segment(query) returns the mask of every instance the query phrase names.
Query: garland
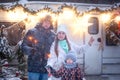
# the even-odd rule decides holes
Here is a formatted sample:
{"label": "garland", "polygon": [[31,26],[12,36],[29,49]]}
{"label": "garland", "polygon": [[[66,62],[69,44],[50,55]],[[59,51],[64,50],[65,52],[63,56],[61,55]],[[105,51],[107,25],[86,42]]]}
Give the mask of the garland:
{"label": "garland", "polygon": [[[24,11],[32,14],[36,14],[38,12],[42,10],[50,10],[52,12],[57,14],[58,12],[62,12],[61,11],[64,7],[74,9],[79,16],[80,14],[78,11],[77,13],[76,7],[70,4],[70,5],[65,4],[61,5],[61,7],[57,9],[59,10],[55,12],[54,10],[49,7],[47,6],[49,5],[44,5],[46,6],[42,9],[35,11],[37,10],[33,10],[26,7],[26,4],[22,5],[22,4],[17,3],[11,6],[9,6],[1,4],[0,7],[0,11],[7,11],[17,9],[15,8],[19,7],[23,8]],[[84,12],[85,13],[93,12],[96,11],[102,13],[111,12],[112,11],[120,8],[120,5],[114,5],[109,9],[103,10],[97,7],[95,7],[91,9]],[[83,14],[81,14],[81,15],[82,15]]]}

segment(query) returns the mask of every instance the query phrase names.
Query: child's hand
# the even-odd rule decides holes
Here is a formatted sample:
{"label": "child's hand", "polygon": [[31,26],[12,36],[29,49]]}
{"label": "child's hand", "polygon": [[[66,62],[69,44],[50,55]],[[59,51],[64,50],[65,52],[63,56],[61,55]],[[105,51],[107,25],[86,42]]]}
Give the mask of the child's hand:
{"label": "child's hand", "polygon": [[51,70],[49,65],[45,67],[49,74],[51,73]]}
{"label": "child's hand", "polygon": [[51,75],[51,70],[50,69],[51,68],[47,69],[48,73],[49,78]]}
{"label": "child's hand", "polygon": [[49,78],[51,75],[51,71],[50,66],[47,66],[45,67],[48,73]]}
{"label": "child's hand", "polygon": [[50,73],[51,75],[51,70],[49,69],[47,69],[49,75]]}

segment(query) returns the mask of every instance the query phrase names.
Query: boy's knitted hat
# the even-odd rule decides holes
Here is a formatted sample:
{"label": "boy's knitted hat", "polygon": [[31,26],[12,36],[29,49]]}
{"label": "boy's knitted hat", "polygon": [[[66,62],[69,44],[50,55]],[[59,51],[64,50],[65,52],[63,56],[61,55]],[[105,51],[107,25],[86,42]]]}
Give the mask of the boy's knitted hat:
{"label": "boy's knitted hat", "polygon": [[72,58],[73,62],[76,62],[76,58],[75,53],[74,51],[69,51],[66,56],[65,59],[65,61],[70,58],[71,60]]}
{"label": "boy's knitted hat", "polygon": [[62,25],[59,25],[57,29],[57,33],[62,31],[63,32],[66,34],[67,34],[67,26],[64,24],[60,24]]}

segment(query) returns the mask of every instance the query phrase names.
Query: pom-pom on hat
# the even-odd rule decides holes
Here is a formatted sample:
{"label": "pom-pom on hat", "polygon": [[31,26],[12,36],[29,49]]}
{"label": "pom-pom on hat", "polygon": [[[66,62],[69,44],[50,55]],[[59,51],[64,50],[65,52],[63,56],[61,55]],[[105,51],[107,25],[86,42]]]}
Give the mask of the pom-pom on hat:
{"label": "pom-pom on hat", "polygon": [[57,29],[57,35],[59,31],[60,33],[61,31],[65,33],[66,35],[68,31],[67,30],[67,26],[64,24],[60,24]]}
{"label": "pom-pom on hat", "polygon": [[75,53],[74,51],[69,51],[66,56],[65,59],[65,61],[70,58],[71,60],[72,58],[73,62],[76,62],[76,58]]}

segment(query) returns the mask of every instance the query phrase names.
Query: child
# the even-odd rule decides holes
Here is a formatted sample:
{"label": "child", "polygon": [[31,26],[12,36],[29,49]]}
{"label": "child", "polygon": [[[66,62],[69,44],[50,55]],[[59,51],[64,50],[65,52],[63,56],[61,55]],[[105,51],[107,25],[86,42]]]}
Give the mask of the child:
{"label": "child", "polygon": [[61,77],[61,80],[83,80],[83,75],[81,71],[81,70],[80,66],[79,68],[76,62],[76,57],[74,52],[73,51],[69,51],[66,56],[65,59],[63,66],[57,71],[56,71],[51,67],[50,66],[48,67],[47,68],[48,73],[51,73],[54,77],[58,78]]}

